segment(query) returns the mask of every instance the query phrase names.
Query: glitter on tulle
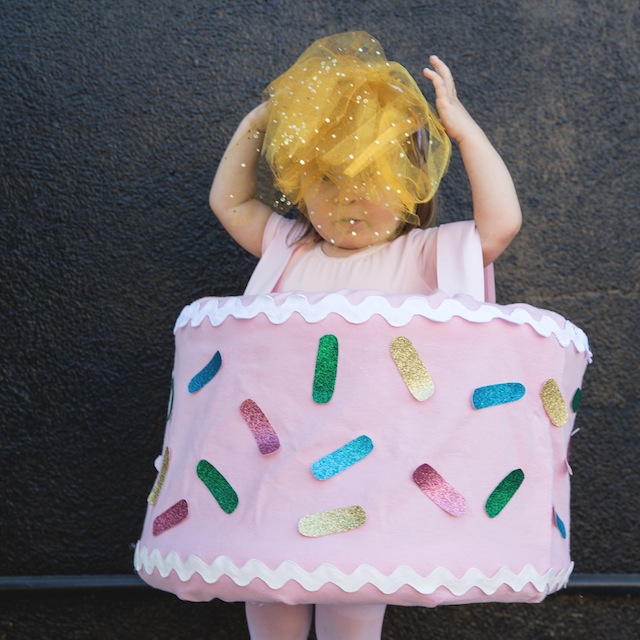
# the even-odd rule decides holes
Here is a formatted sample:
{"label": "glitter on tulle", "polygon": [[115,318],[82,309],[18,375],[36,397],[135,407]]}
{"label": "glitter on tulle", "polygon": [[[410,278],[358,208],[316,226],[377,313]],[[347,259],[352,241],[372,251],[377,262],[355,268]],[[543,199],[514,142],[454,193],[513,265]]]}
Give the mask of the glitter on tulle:
{"label": "glitter on tulle", "polygon": [[269,85],[265,92],[268,103],[268,120],[262,152],[275,177],[276,185],[289,200],[304,209],[304,192],[310,186],[328,179],[340,189],[340,199],[356,195],[376,202],[391,195],[397,202],[398,214],[402,221],[419,224],[415,211],[416,204],[432,199],[448,166],[451,144],[438,117],[407,70],[397,63],[388,61],[379,42],[365,32],[347,32],[324,38],[312,44],[288,70]]}

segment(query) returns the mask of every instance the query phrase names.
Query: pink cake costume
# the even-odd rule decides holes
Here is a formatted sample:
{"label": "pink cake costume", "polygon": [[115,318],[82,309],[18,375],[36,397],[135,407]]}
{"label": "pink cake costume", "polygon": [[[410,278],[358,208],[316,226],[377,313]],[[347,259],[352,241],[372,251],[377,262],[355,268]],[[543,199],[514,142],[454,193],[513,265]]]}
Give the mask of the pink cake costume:
{"label": "pink cake costume", "polygon": [[[290,221],[273,216],[267,225],[261,259],[243,296],[201,299],[184,308],[175,325],[176,352],[166,430],[142,533],[135,550],[134,567],[146,583],[190,601],[210,600],[300,603],[381,603],[428,606],[492,601],[536,602],[566,585],[573,567],[570,556],[570,474],[568,451],[581,394],[581,382],[591,355],[586,335],[562,316],[524,304],[496,305],[492,270],[483,268],[480,241],[472,221],[413,231],[374,249],[401,281],[412,278],[410,264],[421,264],[417,284],[405,292],[398,282],[371,287],[356,274],[339,292],[299,292],[295,280],[306,260],[314,270],[314,243],[290,244]],[[368,159],[376,147],[365,142]],[[393,91],[405,91],[399,80]],[[380,56],[376,44],[370,56]]]}

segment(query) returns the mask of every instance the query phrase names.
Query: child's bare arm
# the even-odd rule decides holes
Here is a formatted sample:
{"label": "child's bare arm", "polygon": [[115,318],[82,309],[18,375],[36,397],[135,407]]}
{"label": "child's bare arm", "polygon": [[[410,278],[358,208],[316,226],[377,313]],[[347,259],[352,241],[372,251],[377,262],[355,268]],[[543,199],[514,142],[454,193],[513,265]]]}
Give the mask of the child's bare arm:
{"label": "child's bare arm", "polygon": [[209,204],[214,213],[228,232],[239,245],[255,256],[260,257],[262,252],[262,240],[266,224],[272,212],[270,208],[255,198],[257,165],[264,134],[266,111],[266,105],[262,104],[245,116],[231,140],[218,167],[209,195]]}
{"label": "child's bare arm", "polygon": [[481,129],[458,100],[452,75],[448,67],[435,55],[429,58],[434,69],[424,69],[424,75],[433,83],[436,93],[436,106],[441,120],[448,134],[458,145],[471,186],[473,205],[474,219],[481,239],[484,263],[489,265],[507,248],[519,230],[522,222],[521,209],[511,175],[501,157]]}

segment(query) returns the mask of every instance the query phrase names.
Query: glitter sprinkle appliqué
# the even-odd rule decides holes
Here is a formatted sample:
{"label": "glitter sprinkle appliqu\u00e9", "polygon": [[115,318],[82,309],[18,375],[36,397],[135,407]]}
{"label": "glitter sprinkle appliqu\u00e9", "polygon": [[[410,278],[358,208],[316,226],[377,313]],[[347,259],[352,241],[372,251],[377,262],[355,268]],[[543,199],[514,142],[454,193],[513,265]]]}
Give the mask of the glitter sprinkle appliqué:
{"label": "glitter sprinkle appliqu\u00e9", "polygon": [[466,499],[446,481],[434,468],[427,464],[422,464],[413,472],[413,479],[416,484],[426,496],[430,498],[436,505],[451,515],[458,517],[464,514],[466,510]]}
{"label": "glitter sprinkle appliqu\u00e9", "polygon": [[238,495],[221,473],[210,463],[206,460],[200,460],[196,469],[197,475],[209,490],[222,509],[229,514],[235,510],[239,502]]}
{"label": "glitter sprinkle appliqu\u00e9", "polygon": [[156,505],[162,486],[163,486],[168,468],[170,456],[170,451],[168,447],[165,447],[163,455],[162,464],[158,477],[147,499],[147,502],[152,505]]}
{"label": "glitter sprinkle appliqu\u00e9", "polygon": [[520,383],[503,383],[480,387],[475,389],[472,395],[472,404],[475,409],[481,409],[507,403],[513,402],[522,398],[525,394],[525,387]]}
{"label": "glitter sprinkle appliqu\u00e9", "polygon": [[525,476],[521,469],[516,469],[509,473],[496,487],[490,495],[486,502],[485,509],[487,514],[492,518],[496,517],[504,508],[522,484]]}
{"label": "glitter sprinkle appliqu\u00e9", "polygon": [[338,358],[338,341],[336,336],[332,334],[327,334],[320,338],[317,355],[312,394],[313,400],[317,403],[324,404],[330,401],[334,392],[337,372]]}
{"label": "glitter sprinkle appliqu\u00e9", "polygon": [[222,362],[221,352],[217,351],[208,364],[198,373],[193,377],[189,383],[188,388],[189,393],[196,393],[213,379],[220,369]]}
{"label": "glitter sprinkle appliqu\u00e9", "polygon": [[355,464],[367,456],[373,449],[373,442],[368,436],[362,435],[349,442],[343,446],[313,463],[311,469],[314,476],[320,480],[326,480],[341,472]]}
{"label": "glitter sprinkle appliqu\u00e9", "polygon": [[556,526],[558,529],[563,539],[567,539],[567,534],[565,525],[561,518],[559,516],[555,511],[555,508],[554,510],[554,519]]}
{"label": "glitter sprinkle appliqu\u00e9", "polygon": [[183,522],[188,517],[188,504],[186,500],[182,499],[164,512],[155,518],[153,522],[152,532],[154,536],[159,535],[165,531]]}
{"label": "glitter sprinkle appliqu\u00e9", "polygon": [[240,410],[243,417],[250,429],[255,439],[261,454],[268,455],[277,451],[280,447],[280,442],[276,432],[267,418],[255,401],[248,399],[240,405]]}
{"label": "glitter sprinkle appliqu\u00e9", "polygon": [[434,393],[434,385],[429,373],[415,348],[409,339],[401,336],[394,339],[391,345],[391,354],[400,374],[408,389],[415,399],[423,401],[429,398]]}
{"label": "glitter sprinkle appliqu\u00e9", "polygon": [[544,384],[541,391],[541,397],[543,405],[548,416],[551,421],[555,426],[560,427],[564,425],[568,419],[568,413],[567,408],[557,383],[554,379],[549,379]]}
{"label": "glitter sprinkle appliqu\u00e9", "polygon": [[575,393],[572,400],[572,409],[575,414],[578,410],[582,401],[582,391],[579,387]]}
{"label": "glitter sprinkle appliqu\u00e9", "polygon": [[349,506],[303,516],[298,523],[298,530],[301,535],[308,537],[318,537],[332,534],[345,532],[362,526],[366,521],[366,514],[363,508],[359,506]]}

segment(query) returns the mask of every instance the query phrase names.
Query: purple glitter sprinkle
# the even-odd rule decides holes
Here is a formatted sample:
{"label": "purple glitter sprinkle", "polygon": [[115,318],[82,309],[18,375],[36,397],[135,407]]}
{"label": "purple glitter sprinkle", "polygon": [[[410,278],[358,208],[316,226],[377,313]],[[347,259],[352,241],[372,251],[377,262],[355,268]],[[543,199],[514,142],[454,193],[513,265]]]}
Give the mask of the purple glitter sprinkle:
{"label": "purple glitter sprinkle", "polygon": [[266,455],[273,453],[280,448],[280,443],[277,434],[267,418],[258,405],[252,399],[247,399],[240,405],[240,410],[243,417],[250,429],[255,439],[261,454]]}
{"label": "purple glitter sprinkle", "polygon": [[426,496],[430,498],[434,503],[446,512],[454,516],[460,516],[464,514],[466,510],[466,499],[448,483],[442,477],[434,468],[427,464],[423,464],[414,471],[413,479],[416,484]]}
{"label": "purple glitter sprinkle", "polygon": [[152,531],[153,535],[156,536],[177,525],[187,518],[188,514],[188,505],[187,501],[183,499],[178,502],[154,519]]}

